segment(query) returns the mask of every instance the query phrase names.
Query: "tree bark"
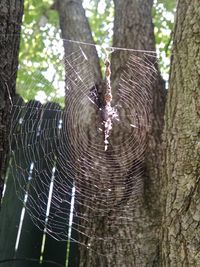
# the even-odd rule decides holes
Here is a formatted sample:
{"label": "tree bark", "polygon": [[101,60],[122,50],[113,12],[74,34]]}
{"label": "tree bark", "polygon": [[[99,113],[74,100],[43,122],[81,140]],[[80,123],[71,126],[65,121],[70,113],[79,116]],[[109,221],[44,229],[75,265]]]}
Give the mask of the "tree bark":
{"label": "tree bark", "polygon": [[[162,148],[161,141],[161,135],[163,130],[165,101],[166,95],[165,86],[154,57],[148,58],[154,63],[157,69],[157,76],[150,89],[151,91],[152,103],[150,119],[150,129],[148,135],[148,141],[145,159],[145,172],[143,178],[143,192],[141,196],[143,205],[138,207],[137,213],[138,217],[135,221],[134,226],[130,226],[127,230],[126,235],[129,236],[130,234],[135,242],[135,246],[127,260],[123,262],[124,266],[157,266],[161,264],[159,254],[159,231],[161,223],[161,214],[159,197],[161,176],[160,169],[161,166],[160,161]],[[153,1],[148,0],[142,1],[131,1],[115,0],[115,16],[114,31],[113,46],[131,48],[138,50],[155,51],[155,46],[154,29],[151,16]],[[112,79],[114,90],[116,90],[120,75],[124,64],[127,60],[128,52],[126,53],[113,53],[112,58]],[[143,57],[143,53],[137,52],[135,56]],[[120,264],[116,264],[116,266],[120,266]]]}
{"label": "tree bark", "polygon": [[[114,31],[113,42],[113,46],[120,47],[130,48],[134,49],[139,50],[155,51],[155,44],[152,19],[151,13],[153,2],[152,0],[139,1],[135,1],[127,0],[126,1],[120,0],[114,0],[115,8]],[[117,80],[119,79],[121,70],[120,67],[124,65],[125,62],[127,62],[129,54],[127,50],[127,53],[121,53],[120,57],[117,55],[113,54],[112,59],[112,71],[113,75],[112,79]]]}
{"label": "tree bark", "polygon": [[[102,193],[102,204],[95,200],[95,196],[91,195],[89,200],[84,198],[80,199],[83,217],[86,215],[86,220],[79,220],[80,227],[85,235],[80,234],[79,241],[86,246],[79,246],[80,256],[80,266],[97,266],[101,267],[110,266],[131,266],[138,267],[149,266],[154,267],[159,265],[159,250],[158,246],[159,242],[158,237],[161,216],[159,207],[160,151],[161,135],[162,129],[165,98],[164,84],[158,70],[158,75],[150,87],[152,99],[150,110],[151,123],[148,138],[147,152],[145,153],[146,160],[143,159],[142,165],[145,170],[144,174],[141,178],[141,187],[138,191],[136,186],[130,189],[127,185],[127,202],[123,203],[124,199],[121,199],[122,204],[113,197],[117,201],[112,204],[115,209],[110,208],[110,213],[106,210],[108,216],[99,216],[98,212],[91,211],[90,207],[95,204],[95,208],[103,206],[105,200]],[[80,139],[80,135],[81,131],[88,133],[87,140],[87,150],[81,152],[91,155],[96,155],[96,158],[87,158],[81,159],[84,167],[86,168],[87,177],[78,177],[79,182],[78,186],[80,190],[89,187],[98,195],[104,188],[100,181],[106,180],[104,186],[111,187],[115,194],[119,195],[121,190],[118,181],[121,181],[129,174],[137,176],[134,169],[137,164],[137,159],[130,165],[128,170],[123,167],[123,161],[120,156],[126,152],[126,146],[121,146],[121,152],[111,148],[106,154],[104,164],[97,160],[101,157],[98,150],[94,150],[94,144],[102,145],[102,137],[94,134],[97,129],[97,125],[99,114],[88,105],[86,116],[82,116],[81,126],[77,124],[77,120],[73,112],[69,112],[73,123],[68,123],[68,128],[74,129],[74,139]],[[121,0],[115,1],[115,17],[113,46],[145,50],[155,50],[155,44],[152,19],[151,14],[152,4],[152,0],[139,1]],[[58,8],[62,33],[63,38],[71,39],[93,43],[89,26],[80,1],[70,1],[66,0],[58,2]],[[112,87],[115,95],[121,74],[129,55],[125,51],[117,53],[113,53],[111,58],[112,74]],[[97,54],[94,47],[89,46],[85,46],[84,49],[93,67],[94,79],[94,84],[102,84],[100,71]],[[121,127],[113,127],[113,132],[110,139],[111,147],[114,145],[124,143],[129,133]],[[74,47],[69,48],[68,42],[64,40],[66,56],[73,51]],[[96,165],[96,170],[99,176],[91,169],[88,170],[84,162],[91,166]],[[132,223],[129,223],[125,220],[123,225],[120,220],[124,217],[132,217]],[[118,172],[105,180],[106,176],[116,169],[116,165],[119,167]],[[73,144],[77,151],[80,148],[79,144],[86,142],[85,140],[79,140],[79,142]],[[127,177],[127,184],[131,181],[132,177]],[[91,233],[96,234],[98,238],[95,240]],[[95,185],[102,190],[96,191],[95,192]],[[76,89],[73,87],[74,95],[77,95]],[[111,236],[111,241],[105,240]],[[153,58],[151,63],[156,63]],[[81,110],[86,110],[84,105]],[[113,226],[119,224],[118,228]],[[90,245],[93,250],[88,249]],[[135,55],[140,56],[140,52]],[[90,219],[87,220],[88,213]],[[74,158],[78,158],[77,154]]]}
{"label": "tree bark", "polygon": [[20,38],[20,31],[22,19],[23,11],[23,0],[3,0],[0,4],[0,21],[1,25],[0,32],[0,59],[1,57],[0,66],[0,92],[1,90],[0,99],[0,198],[2,194],[3,183],[5,176],[7,164],[7,156],[9,148],[8,141],[10,118],[10,114],[12,103],[12,98],[15,93],[16,82],[18,63],[18,58]]}
{"label": "tree bark", "polygon": [[[58,0],[56,3],[55,8],[58,10],[60,19],[60,25],[65,51],[65,55],[69,55],[73,52],[76,51],[79,46],[75,43],[71,43],[67,40],[79,41],[94,44],[94,42],[88,21],[85,15],[84,7],[83,9],[81,0]],[[93,72],[95,81],[97,82],[101,80],[101,75],[100,66],[96,49],[95,47],[86,45],[82,47],[84,47],[84,51],[88,57],[90,63],[93,67]]]}
{"label": "tree bark", "polygon": [[170,86],[165,116],[165,131],[164,135],[165,141],[165,147],[163,173],[163,194],[164,200],[163,204],[164,210],[163,219],[162,242],[162,266],[174,267],[179,266],[199,266],[200,262],[200,246],[199,248],[200,236],[199,226],[200,218],[199,212],[200,194],[200,175],[199,171],[200,153],[199,141],[200,101],[200,92],[199,88],[200,82],[200,67],[199,69],[200,55],[199,45],[200,41],[200,15],[199,2],[195,0],[179,0],[178,2],[175,27],[174,32],[174,39],[171,63]]}

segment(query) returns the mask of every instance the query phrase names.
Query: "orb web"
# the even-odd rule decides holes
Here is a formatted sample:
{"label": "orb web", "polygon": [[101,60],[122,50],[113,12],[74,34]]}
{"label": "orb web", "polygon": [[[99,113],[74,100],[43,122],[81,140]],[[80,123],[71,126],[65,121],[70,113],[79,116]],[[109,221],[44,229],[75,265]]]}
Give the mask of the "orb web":
{"label": "orb web", "polygon": [[[136,210],[142,201],[144,160],[148,134],[151,125],[152,91],[153,82],[156,76],[155,63],[155,57],[143,52],[139,56],[129,50],[129,58],[122,68],[121,75],[118,79],[118,84],[112,88],[115,100],[112,106],[118,114],[118,120],[113,119],[108,141],[108,147],[105,151],[104,134],[104,123],[101,116],[105,105],[99,100],[99,86],[95,80],[92,67],[84,51],[84,47],[77,46],[71,54],[64,57],[63,63],[65,86],[65,108],[52,101],[42,105],[39,101],[32,100],[26,103],[18,95],[14,98],[13,105],[10,140],[12,160],[11,171],[15,181],[17,194],[23,203],[26,195],[25,206],[33,221],[39,228],[58,240],[70,240],[102,253],[101,246],[105,246],[108,254],[110,244],[114,241],[119,242],[126,239],[127,244],[134,242],[117,231],[124,226],[133,225],[137,215]],[[31,75],[27,76],[27,84],[32,84]],[[123,51],[115,50],[111,53],[123,53]],[[104,232],[99,228],[104,227]],[[113,83],[111,78],[111,88]]]}

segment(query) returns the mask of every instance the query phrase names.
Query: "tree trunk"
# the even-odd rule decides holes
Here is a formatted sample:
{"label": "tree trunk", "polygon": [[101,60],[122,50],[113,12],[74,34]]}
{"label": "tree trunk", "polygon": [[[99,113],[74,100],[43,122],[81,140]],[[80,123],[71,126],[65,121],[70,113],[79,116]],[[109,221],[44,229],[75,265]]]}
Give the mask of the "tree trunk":
{"label": "tree trunk", "polygon": [[171,63],[170,86],[166,109],[165,134],[165,151],[163,181],[164,211],[162,237],[162,266],[174,267],[179,266],[199,266],[200,262],[200,249],[199,245],[200,239],[200,233],[199,229],[200,215],[199,207],[200,199],[200,175],[199,171],[200,165],[199,127],[200,115],[200,70],[199,66],[200,58],[200,52],[199,48],[200,38],[200,14],[199,1],[179,0],[178,2],[174,35],[173,53]]}
{"label": "tree trunk", "polygon": [[[128,259],[122,261],[121,265],[116,262],[116,266],[140,266],[158,266],[160,263],[159,252],[159,234],[161,215],[159,197],[160,187],[159,182],[161,177],[160,170],[161,146],[161,135],[164,121],[163,116],[164,112],[166,91],[164,89],[164,83],[161,77],[157,66],[158,75],[151,86],[152,102],[150,121],[150,130],[148,134],[148,141],[145,160],[145,172],[143,178],[143,193],[141,197],[143,201],[143,205],[138,207],[137,213],[138,217],[135,221],[135,224],[127,228],[126,236],[131,235],[135,245],[130,251],[130,255]],[[153,2],[148,0],[142,1],[131,1],[115,0],[115,18],[114,31],[113,46],[120,47],[133,48],[139,50],[155,51],[155,46],[154,31],[151,14]],[[123,65],[127,60],[127,54],[113,54],[112,59],[113,86],[115,89],[119,79],[121,70]],[[154,56],[149,58],[156,65]],[[136,55],[143,58],[143,54],[138,52]]]}
{"label": "tree trunk", "polygon": [[[153,1],[151,0],[140,1],[136,1],[126,0],[127,1],[119,0],[114,0],[115,8],[114,32],[113,41],[113,46],[120,47],[130,48],[134,49],[139,50],[155,51],[155,44],[153,28],[151,12]],[[117,77],[120,77],[120,73],[121,71],[120,67],[124,65],[125,62],[127,62],[129,53],[121,53],[120,57],[117,55],[113,54],[112,59],[112,71],[114,80],[118,81]]]}
{"label": "tree trunk", "polygon": [[[56,6],[56,10],[57,8],[59,13],[60,19],[60,25],[62,33],[62,37],[64,41],[65,54],[66,56],[76,51],[78,47],[77,44],[72,43],[68,42],[65,42],[65,40],[72,40],[85,42],[90,43],[94,43],[92,35],[88,21],[85,15],[85,12],[82,6],[82,1],[80,0],[75,1],[67,0],[58,0]],[[101,80],[101,75],[100,66],[97,53],[95,47],[89,46],[84,46],[84,51],[88,57],[90,63],[93,67],[93,72],[96,83]]]}
{"label": "tree trunk", "polygon": [[0,92],[1,90],[0,99],[0,198],[1,198],[3,186],[7,164],[7,156],[9,148],[8,143],[8,139],[10,119],[10,113],[12,102],[12,98],[15,93],[15,89],[17,73],[18,63],[18,57],[20,38],[20,31],[22,19],[23,11],[23,0],[3,0],[0,4],[0,21],[1,25],[0,32],[0,59],[1,57],[0,66]]}
{"label": "tree trunk", "polygon": [[[102,135],[97,134],[99,114],[88,102],[82,101],[81,94],[84,99],[77,82],[77,88],[70,84],[71,94],[66,90],[68,102],[80,103],[79,109],[83,114],[77,119],[75,112],[69,105],[66,110],[71,117],[67,125],[69,129],[73,129],[73,145],[75,151],[79,151],[74,157],[80,165],[80,171],[75,179],[80,196],[77,197],[79,204],[78,210],[82,216],[79,220],[79,237],[78,241],[85,246],[79,246],[80,256],[80,266],[116,266],[136,267],[151,266],[158,266],[159,262],[158,250],[158,236],[160,223],[159,196],[159,177],[160,143],[163,121],[165,94],[163,81],[159,73],[149,88],[152,101],[147,108],[150,112],[150,123],[146,156],[141,160],[133,157],[127,168],[123,168],[127,160],[121,156],[131,149],[125,145],[122,146],[129,137],[130,132],[119,125],[114,127],[110,139],[110,145],[106,153],[102,153],[97,148],[102,146]],[[115,0],[115,17],[113,46],[146,50],[155,50],[155,45],[151,13],[152,1],[148,0],[143,1]],[[93,43],[89,27],[80,1],[59,0],[58,5],[62,34],[63,38],[71,39]],[[115,101],[117,101],[117,89],[119,82],[119,78],[129,57],[128,52],[117,52],[112,54],[111,60],[112,72],[112,85]],[[102,84],[97,54],[94,47],[88,46],[82,46],[91,64],[94,78],[94,84]],[[75,45],[70,47],[68,41],[64,41],[66,57],[73,52]],[[141,178],[136,168],[139,163],[145,171]],[[150,64],[155,64],[155,58],[150,57]],[[143,53],[134,54],[143,60]],[[79,66],[86,61],[82,55]],[[130,111],[122,104],[122,108],[126,113]],[[80,140],[81,133],[87,134]],[[126,189],[121,189],[124,182]],[[121,150],[115,148],[118,144]],[[75,99],[79,93],[79,100]],[[104,214],[101,207],[105,207]],[[82,70],[77,68],[77,73]],[[111,193],[105,193],[110,189]],[[121,121],[122,125],[127,122]],[[126,156],[132,158],[131,154]],[[81,126],[77,120],[81,121]],[[127,219],[131,217],[131,222]],[[130,148],[134,151],[135,147]]]}

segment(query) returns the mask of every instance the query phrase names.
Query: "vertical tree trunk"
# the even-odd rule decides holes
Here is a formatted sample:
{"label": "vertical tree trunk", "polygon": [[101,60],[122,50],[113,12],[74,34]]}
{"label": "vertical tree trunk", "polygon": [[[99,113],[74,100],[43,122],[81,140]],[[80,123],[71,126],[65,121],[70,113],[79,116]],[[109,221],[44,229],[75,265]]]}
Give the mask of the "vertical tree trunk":
{"label": "vertical tree trunk", "polygon": [[[60,25],[62,34],[62,38],[67,40],[80,41],[93,44],[94,43],[92,35],[88,21],[85,15],[84,7],[83,9],[82,5],[82,1],[80,0],[75,1],[67,0],[58,0],[56,5],[56,9],[58,9],[60,20]],[[101,79],[101,75],[100,66],[97,53],[96,48],[91,46],[84,46],[84,51],[88,57],[90,63],[93,67],[93,71],[95,82],[99,82]],[[67,41],[64,41],[65,54],[66,56],[77,50],[78,46],[77,44],[71,43]]]}
{"label": "vertical tree trunk", "polygon": [[[86,216],[86,220],[79,221],[81,224],[80,230],[86,235],[82,235],[78,241],[84,243],[86,246],[80,246],[80,266],[97,266],[101,267],[110,266],[128,266],[133,267],[154,266],[158,266],[159,262],[158,255],[158,232],[160,224],[160,212],[158,207],[159,177],[159,171],[158,171],[160,155],[158,151],[160,148],[160,140],[163,122],[163,116],[165,95],[163,82],[159,74],[150,88],[152,99],[151,107],[146,107],[151,110],[151,129],[149,132],[149,139],[148,148],[146,154],[146,159],[143,165],[146,170],[141,180],[142,186],[138,193],[136,188],[130,188],[127,184],[127,190],[124,195],[127,193],[127,202],[122,199],[122,204],[114,202],[111,208],[112,219],[108,217],[99,214],[91,209],[94,204],[96,208],[107,200],[102,198],[102,203],[100,204],[91,199],[80,199],[85,202],[82,206],[82,217]],[[79,185],[81,190],[90,185],[91,193],[94,188],[96,182],[97,188],[102,188],[100,182],[106,179],[107,187],[111,186],[116,194],[120,194],[120,187],[117,182],[120,181],[130,173],[137,176],[134,172],[134,168],[137,164],[137,159],[128,167],[131,169],[124,169],[121,154],[126,153],[126,147],[122,145],[120,154],[113,149],[109,150],[105,157],[104,165],[97,162],[100,157],[98,150],[93,150],[94,144],[102,145],[102,139],[96,134],[98,117],[88,104],[87,116],[82,117],[81,126],[77,125],[77,121],[73,112],[69,112],[74,124],[67,127],[75,129],[74,136],[79,139],[81,130],[88,133],[87,155],[96,155],[96,157],[80,159],[85,163],[85,172],[88,176],[78,177],[83,181]],[[115,20],[113,45],[120,47],[148,50],[155,50],[155,45],[151,13],[152,5],[152,0],[138,1],[127,1],[115,0]],[[81,5],[80,1],[59,0],[58,7],[63,38],[72,39],[93,43],[88,23]],[[113,53],[111,58],[112,72],[112,86],[115,94],[121,73],[124,65],[128,58],[128,53],[125,52],[121,53]],[[97,55],[94,47],[89,46],[84,49],[92,66],[95,79],[94,83],[100,83],[101,75]],[[125,129],[114,127],[111,139],[111,145],[124,143],[129,133]],[[117,165],[119,168],[118,173],[109,179],[105,173],[111,174]],[[94,163],[99,176],[91,169],[87,171],[87,165],[93,166]],[[120,219],[128,217],[132,217],[132,224],[125,220],[122,224]],[[69,50],[69,43],[64,41],[66,53],[74,52]],[[127,177],[126,183],[131,181],[132,177]],[[76,143],[73,144],[76,149],[80,149]],[[78,89],[73,88],[75,96]],[[79,140],[79,143],[85,143],[85,140]],[[91,246],[94,250],[88,249],[87,246]],[[84,105],[81,110],[86,110]],[[152,59],[152,63],[155,63],[155,59]],[[97,190],[96,195],[101,194]],[[90,219],[87,220],[88,213]],[[114,226],[118,224],[118,229]],[[92,197],[95,199],[95,193]],[[92,236],[92,233],[98,237]],[[137,56],[141,55],[137,52]],[[81,106],[81,98],[79,102]],[[119,205],[117,209],[115,205]]]}
{"label": "vertical tree trunk", "polygon": [[[115,8],[114,32],[113,41],[113,46],[120,47],[130,48],[134,49],[139,50],[155,51],[155,44],[152,19],[151,13],[153,2],[152,0],[139,1],[135,1],[127,0],[126,1],[120,0],[114,0]],[[112,59],[112,67],[113,79],[116,80],[120,75],[120,67],[124,65],[128,58],[129,52],[125,53],[121,53],[120,57],[117,55],[113,54]]]}
{"label": "vertical tree trunk", "polygon": [[200,140],[199,134],[200,110],[200,69],[199,65],[200,59],[200,14],[199,1],[179,0],[178,2],[174,35],[173,53],[171,63],[170,86],[165,117],[165,135],[164,133],[166,148],[164,162],[163,182],[164,209],[162,239],[162,266],[174,267],[179,266],[199,266],[200,262],[200,246],[199,248],[200,236],[199,226],[200,218],[200,171],[200,148],[199,144]]}
{"label": "vertical tree trunk", "polygon": [[6,168],[7,156],[9,147],[8,144],[8,139],[10,119],[10,114],[12,98],[15,93],[15,89],[17,73],[18,63],[18,57],[20,37],[20,31],[22,19],[23,11],[23,0],[3,0],[0,4],[0,21],[1,25],[0,32],[0,90],[0,157],[0,195],[1,197]]}
{"label": "vertical tree trunk", "polygon": [[[153,4],[152,0],[139,1],[125,0],[127,1],[119,0],[115,0],[115,16],[114,31],[113,46],[131,48],[138,50],[155,51],[155,45],[154,30],[151,13]],[[164,119],[163,117],[165,105],[166,92],[164,82],[160,74],[156,61],[155,54],[152,54],[149,58],[156,66],[158,74],[150,89],[151,89],[152,98],[151,119],[151,129],[149,133],[149,146],[146,157],[147,173],[148,179],[145,180],[146,196],[151,204],[151,210],[158,210],[159,182],[160,176],[159,171],[161,151],[160,147],[161,143],[161,135],[163,128]],[[127,60],[128,52],[127,53],[113,54],[112,59],[112,80],[115,90],[118,83],[120,75],[120,72],[124,64]],[[136,52],[136,56],[143,57],[143,53]],[[158,205],[155,205],[156,202]]]}
{"label": "vertical tree trunk", "polygon": [[[159,232],[161,220],[161,215],[159,197],[160,187],[159,183],[161,176],[160,172],[161,144],[161,135],[164,121],[163,117],[165,105],[165,98],[166,94],[164,82],[160,75],[158,67],[155,62],[154,55],[148,59],[156,64],[158,75],[150,88],[152,96],[152,103],[150,119],[150,130],[148,136],[148,141],[145,160],[145,172],[143,178],[143,193],[141,196],[143,203],[142,207],[138,207],[137,213],[138,217],[135,220],[135,224],[127,228],[126,236],[131,235],[135,242],[135,246],[130,253],[129,259],[125,260],[120,264],[125,266],[157,266],[161,264],[158,251],[159,251]],[[149,0],[141,1],[131,1],[115,0],[115,14],[114,31],[113,46],[120,47],[133,48],[139,50],[155,51],[155,46],[154,29],[152,21],[152,9],[153,1]],[[115,90],[119,79],[121,70],[124,64],[127,60],[128,52],[126,53],[113,54],[112,59],[112,75],[113,86]],[[145,54],[137,52],[135,56],[143,57]],[[115,266],[121,266],[117,262]]]}

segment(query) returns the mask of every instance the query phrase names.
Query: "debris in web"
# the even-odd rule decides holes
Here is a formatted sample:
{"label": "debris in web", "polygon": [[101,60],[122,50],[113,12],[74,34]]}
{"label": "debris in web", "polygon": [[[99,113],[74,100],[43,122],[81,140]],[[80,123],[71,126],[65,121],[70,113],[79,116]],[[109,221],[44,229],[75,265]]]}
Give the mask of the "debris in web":
{"label": "debris in web", "polygon": [[110,81],[111,75],[111,73],[110,62],[107,56],[105,63],[106,68],[105,71],[106,91],[105,89],[104,101],[105,103],[103,108],[102,109],[102,115],[104,126],[104,137],[105,151],[107,150],[109,142],[108,140],[110,133],[111,129],[112,131],[112,126],[113,120],[118,118],[118,115],[116,109],[111,105],[112,99],[111,80]]}

